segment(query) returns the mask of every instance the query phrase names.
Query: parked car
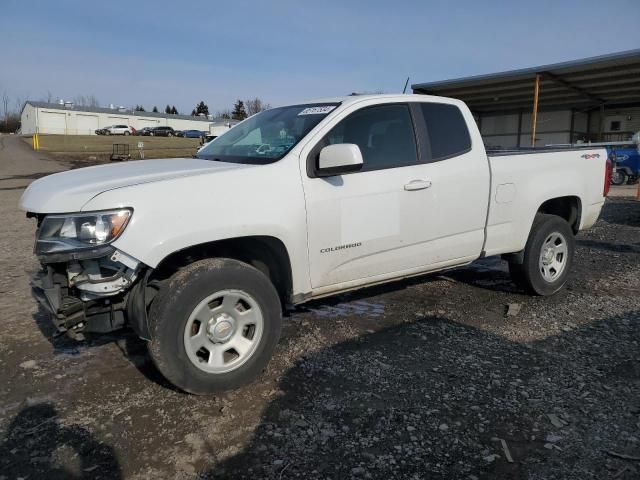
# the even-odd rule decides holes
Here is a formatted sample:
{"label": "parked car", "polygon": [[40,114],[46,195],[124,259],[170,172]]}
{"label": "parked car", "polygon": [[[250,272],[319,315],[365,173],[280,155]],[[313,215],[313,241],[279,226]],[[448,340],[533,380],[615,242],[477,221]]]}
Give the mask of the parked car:
{"label": "parked car", "polygon": [[152,136],[165,136],[170,137],[175,136],[175,131],[172,127],[166,126],[159,126],[151,129],[149,135]]}
{"label": "parked car", "polygon": [[136,130],[132,127],[125,125],[111,125],[113,126],[108,126],[101,129],[96,130],[96,134],[103,135],[123,135],[127,136],[136,134]]}
{"label": "parked car", "polygon": [[182,136],[186,138],[201,138],[205,137],[207,133],[199,130],[185,130],[183,131],[182,131],[180,136]]}
{"label": "parked car", "polygon": [[206,134],[203,138],[202,136],[200,141],[201,145],[198,150],[198,153],[207,145],[213,140],[218,137],[218,135],[210,134]]}
{"label": "parked car", "polygon": [[565,285],[573,263],[576,233],[596,223],[610,186],[611,163],[604,148],[576,148],[487,153],[470,109],[460,100],[422,95],[370,95],[273,108],[249,118],[202,149],[196,158],[128,163],[67,171],[33,181],[23,194],[19,206],[37,221],[35,252],[44,268],[36,292],[58,329],[76,334],[85,331],[105,332],[127,325],[149,342],[150,357],[164,377],[184,391],[205,394],[237,387],[257,377],[270,359],[281,333],[283,307],[359,288],[464,265],[492,255],[507,260],[513,281],[533,295],[553,295]]}
{"label": "parked car", "polygon": [[640,145],[634,145],[632,146],[613,146],[608,148],[610,154],[614,159],[615,163],[615,167],[612,179],[613,185],[633,184],[637,182],[640,176]]}
{"label": "parked car", "polygon": [[156,127],[143,127],[143,128],[139,130],[138,129],[136,134],[140,136],[149,136],[152,129]]}

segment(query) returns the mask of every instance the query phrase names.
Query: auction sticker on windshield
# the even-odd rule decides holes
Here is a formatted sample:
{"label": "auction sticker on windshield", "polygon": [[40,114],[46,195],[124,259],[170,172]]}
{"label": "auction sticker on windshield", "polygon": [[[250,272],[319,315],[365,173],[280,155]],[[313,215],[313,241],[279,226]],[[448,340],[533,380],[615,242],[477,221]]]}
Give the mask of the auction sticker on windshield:
{"label": "auction sticker on windshield", "polygon": [[329,106],[324,106],[310,107],[303,109],[299,114],[298,112],[298,116],[307,115],[322,114],[326,114],[330,112],[337,107],[334,105],[327,105]]}

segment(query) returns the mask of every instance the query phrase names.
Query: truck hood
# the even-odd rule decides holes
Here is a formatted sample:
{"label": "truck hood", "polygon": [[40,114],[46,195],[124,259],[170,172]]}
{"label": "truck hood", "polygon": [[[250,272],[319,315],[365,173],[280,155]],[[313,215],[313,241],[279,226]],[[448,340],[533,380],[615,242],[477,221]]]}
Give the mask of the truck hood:
{"label": "truck hood", "polygon": [[147,160],[96,166],[77,169],[50,175],[32,182],[22,195],[19,205],[25,211],[37,213],[64,213],[81,211],[83,206],[94,197],[106,191],[139,184],[169,180],[174,178],[208,174],[224,170],[246,168],[252,166],[188,158],[172,159]]}

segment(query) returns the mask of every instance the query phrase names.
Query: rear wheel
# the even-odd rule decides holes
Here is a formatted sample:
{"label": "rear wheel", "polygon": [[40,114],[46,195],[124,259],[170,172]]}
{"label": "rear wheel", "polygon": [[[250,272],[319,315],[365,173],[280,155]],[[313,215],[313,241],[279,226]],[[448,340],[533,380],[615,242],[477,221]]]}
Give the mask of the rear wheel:
{"label": "rear wheel", "polygon": [[197,394],[207,394],[234,388],[251,381],[262,371],[269,361],[280,335],[281,327],[281,308],[278,294],[269,279],[260,271],[247,264],[232,259],[209,259],[195,262],[172,276],[153,302],[150,312],[151,340],[149,350],[155,365],[170,382],[184,391]]}
{"label": "rear wheel", "polygon": [[170,137],[172,137],[174,135],[170,132],[168,132],[167,136]]}
{"label": "rear wheel", "polygon": [[125,131],[124,134],[125,136],[129,136],[130,134],[130,132],[129,131]]}
{"label": "rear wheel", "polygon": [[574,235],[568,223],[559,216],[545,214],[537,214],[534,221],[524,252],[522,265],[511,261],[509,268],[512,279],[518,286],[531,293],[538,295],[552,295],[561,289],[566,282],[572,264],[575,247]]}
{"label": "rear wheel", "polygon": [[614,185],[618,186],[623,185],[626,183],[627,179],[627,173],[622,170],[615,170],[612,175],[611,179],[611,183]]}

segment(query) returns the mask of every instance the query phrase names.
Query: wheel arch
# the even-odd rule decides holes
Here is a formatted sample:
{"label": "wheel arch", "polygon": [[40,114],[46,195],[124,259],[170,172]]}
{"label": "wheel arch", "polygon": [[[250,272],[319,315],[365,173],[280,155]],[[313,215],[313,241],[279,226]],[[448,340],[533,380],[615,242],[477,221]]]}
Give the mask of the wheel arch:
{"label": "wheel arch", "polygon": [[625,166],[616,166],[615,169],[623,171],[625,173],[629,176],[633,175],[633,171],[629,166],[623,165]]}
{"label": "wheel arch", "polygon": [[161,281],[168,278],[181,268],[195,261],[206,258],[221,257],[235,259],[253,266],[266,275],[273,282],[284,306],[290,302],[293,291],[293,282],[290,256],[284,243],[278,238],[271,236],[245,236],[219,240],[193,245],[169,254],[159,262],[150,278],[150,281]]}
{"label": "wheel arch", "polygon": [[582,208],[582,200],[577,196],[571,195],[552,198],[545,201],[538,207],[536,214],[539,213],[555,215],[565,219],[570,226],[575,235],[579,230],[581,222]]}
{"label": "wheel arch", "polygon": [[546,214],[555,215],[566,220],[574,234],[578,232],[581,224],[582,204],[580,197],[573,195],[568,195],[551,198],[543,201],[532,216],[528,229],[526,231],[526,236],[523,240],[522,249],[514,252],[502,254],[502,258],[512,263],[519,264],[523,263],[524,247],[534,227],[536,218],[538,214]]}

